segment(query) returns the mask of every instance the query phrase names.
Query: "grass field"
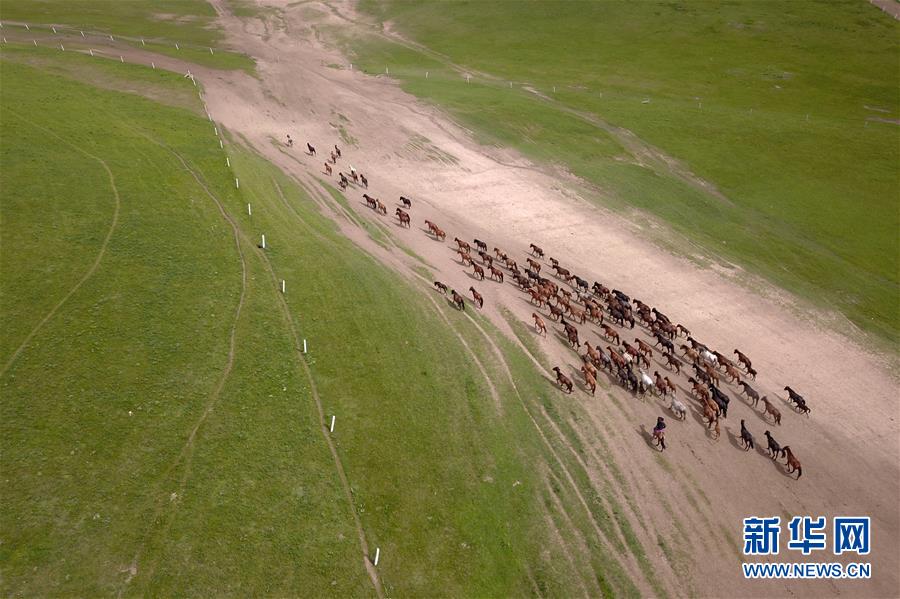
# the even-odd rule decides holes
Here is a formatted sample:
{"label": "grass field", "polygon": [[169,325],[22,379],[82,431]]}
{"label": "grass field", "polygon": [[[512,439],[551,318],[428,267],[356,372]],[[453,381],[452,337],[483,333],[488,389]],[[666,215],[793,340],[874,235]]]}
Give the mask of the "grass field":
{"label": "grass field", "polygon": [[[619,208],[635,207],[656,214],[712,253],[735,261],[824,306],[837,308],[862,328],[895,341],[900,330],[897,196],[900,144],[897,54],[900,24],[865,2],[726,3],[690,2],[454,2],[450,11],[442,3],[366,0],[360,6],[421,45],[401,45],[378,38],[348,41],[356,63],[374,74],[389,70],[411,92],[443,106],[488,143],[516,147],[537,161],[561,164],[597,187],[597,199]],[[688,172],[711,183],[718,194],[699,184]],[[472,72],[472,82],[465,85],[462,72]]]}
{"label": "grass field", "polygon": [[[606,595],[636,595],[636,587],[618,561],[631,553],[655,592],[663,596],[638,540],[602,481],[591,481],[568,446],[579,441],[562,416],[577,408],[543,381],[522,353],[479,317],[470,320],[388,271],[341,236],[297,183],[244,149],[229,142],[230,169],[190,84],[177,74],[9,44],[2,49],[0,184],[0,282],[0,379],[3,476],[0,558],[3,595],[92,595],[134,594],[362,596],[375,593],[363,565],[354,511],[370,549],[382,548],[378,572],[386,595],[471,596],[545,594],[571,596],[581,584]],[[565,546],[548,538],[547,517],[554,520],[564,539],[583,538],[590,552],[567,562]],[[321,424],[317,398],[324,416],[336,415],[334,459]],[[337,465],[346,473],[351,500],[344,493]],[[261,232],[268,237],[265,253],[255,246]],[[298,353],[299,339],[309,339],[309,354]],[[521,393],[514,382],[539,390]],[[613,549],[602,548],[598,528]]]}
{"label": "grass field", "polygon": [[[223,33],[212,25],[216,14],[212,6],[204,0],[7,0],[0,5],[0,20],[26,23],[48,27],[52,25],[102,34],[110,34],[150,51],[215,68],[254,71],[254,62],[248,57],[221,47]],[[213,54],[209,54],[209,48],[215,49]],[[141,38],[145,40],[145,47],[140,42]]]}

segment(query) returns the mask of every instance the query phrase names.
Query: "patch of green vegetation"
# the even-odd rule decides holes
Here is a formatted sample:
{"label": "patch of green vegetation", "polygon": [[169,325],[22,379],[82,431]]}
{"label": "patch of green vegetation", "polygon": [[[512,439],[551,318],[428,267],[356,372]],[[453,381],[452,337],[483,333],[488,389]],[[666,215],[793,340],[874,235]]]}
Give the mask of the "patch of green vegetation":
{"label": "patch of green vegetation", "polygon": [[[99,89],[6,60],[2,64],[0,174],[3,211],[0,232],[9,250],[0,255],[3,341],[0,352],[3,417],[0,423],[4,476],[4,505],[0,525],[5,541],[0,549],[4,594],[77,595],[212,593],[236,590],[293,594],[320,587],[341,594],[365,593],[369,584],[329,452],[322,442],[306,383],[294,364],[292,343],[271,306],[275,294],[250,243],[240,241],[246,264],[246,287],[234,235],[217,208],[172,152],[152,141],[150,137],[186,156],[218,197],[242,203],[228,182],[232,180],[206,118],[133,95]],[[100,252],[111,228],[109,242],[95,272],[70,294]],[[187,84],[176,74],[160,74],[174,90]],[[229,371],[229,339],[233,333],[236,351]],[[117,193],[122,205],[113,221]],[[307,556],[286,563],[286,555]]]}
{"label": "patch of green vegetation", "polygon": [[2,50],[3,60],[23,63],[51,74],[62,76],[77,81],[85,82],[96,87],[135,94],[146,97],[156,102],[170,106],[189,109],[197,114],[205,114],[203,105],[196,92],[196,88],[184,86],[175,87],[171,86],[171,73],[164,70],[147,69],[132,63],[94,58],[80,53],[70,53],[65,61],[56,60],[59,55],[57,50],[41,46],[36,47],[29,45],[5,44]]}
{"label": "patch of green vegetation", "polygon": [[[618,207],[636,207],[659,216],[713,254],[740,263],[780,285],[825,306],[837,308],[862,328],[896,341],[900,327],[898,282],[900,213],[897,209],[900,152],[897,124],[872,120],[872,116],[895,121],[900,113],[897,22],[865,3],[794,3],[789,8],[765,3],[642,2],[613,4],[601,2],[455,3],[452,12],[436,3],[365,0],[361,7],[423,45],[422,51],[373,37],[351,41],[354,62],[368,73],[384,73],[386,65],[407,91],[440,104],[487,143],[515,147],[537,161],[560,163],[601,190],[604,201]],[[485,21],[491,23],[490,35],[483,35]],[[689,173],[713,184],[706,187]],[[474,76],[467,85],[463,70]]]}
{"label": "patch of green vegetation", "polygon": [[100,0],[8,0],[0,4],[0,19],[8,21],[61,26],[90,33],[110,34],[137,47],[219,69],[241,69],[252,73],[256,65],[250,57],[221,48],[222,34],[214,25],[216,13],[212,5],[203,0],[130,0],[124,1]]}

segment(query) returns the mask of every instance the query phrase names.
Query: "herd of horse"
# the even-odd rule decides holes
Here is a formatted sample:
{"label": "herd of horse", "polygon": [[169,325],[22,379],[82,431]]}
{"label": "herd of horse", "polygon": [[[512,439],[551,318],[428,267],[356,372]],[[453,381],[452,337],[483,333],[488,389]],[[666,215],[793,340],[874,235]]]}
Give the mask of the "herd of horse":
{"label": "herd of horse", "polygon": [[[748,406],[757,409],[762,402],[761,418],[775,426],[781,425],[782,415],[775,403],[757,391],[749,381],[756,381],[757,375],[750,358],[738,348],[726,355],[697,340],[686,326],[671,319],[657,308],[597,281],[592,283],[574,273],[552,257],[546,257],[541,246],[531,243],[521,267],[514,257],[496,246],[489,252],[487,243],[478,239],[467,241],[455,236],[455,252],[460,265],[471,269],[470,276],[479,281],[491,280],[501,284],[510,279],[525,295],[535,308],[532,318],[536,334],[547,336],[549,329],[546,318],[561,326],[556,332],[578,356],[585,390],[594,396],[600,373],[636,396],[643,397],[648,393],[668,401],[668,409],[679,421],[687,418],[688,408],[678,397],[677,377],[685,378],[691,387],[689,393],[711,438],[716,441],[720,436],[720,421],[727,418],[732,393],[743,395]],[[781,446],[767,429],[768,451],[773,460],[784,457],[788,473],[802,474],[802,467],[789,446]],[[399,205],[394,213],[401,227],[411,228],[412,199],[400,195]],[[465,310],[466,300],[463,294],[436,280],[433,287],[446,296],[456,309]],[[789,386],[785,386],[789,403],[796,412],[809,416],[811,410],[804,398]],[[574,392],[575,382],[557,365],[553,370],[558,385],[566,393]],[[447,233],[431,220],[424,220],[425,232],[436,241],[445,242]],[[387,208],[379,199],[363,193],[365,205],[382,215],[387,215]],[[747,450],[755,447],[754,438],[742,420],[739,440]],[[592,343],[577,326],[587,327],[591,324],[598,326],[595,332],[606,344]],[[470,285],[471,301],[480,309],[484,304],[484,296]],[[337,145],[331,157],[333,164],[341,156]],[[367,189],[369,181],[358,179],[353,169],[354,180]],[[646,335],[646,341],[634,334],[636,328]],[[655,355],[660,366],[656,369],[652,363]],[[315,148],[307,143],[311,155],[315,155]],[[347,178],[339,172],[343,184]]]}

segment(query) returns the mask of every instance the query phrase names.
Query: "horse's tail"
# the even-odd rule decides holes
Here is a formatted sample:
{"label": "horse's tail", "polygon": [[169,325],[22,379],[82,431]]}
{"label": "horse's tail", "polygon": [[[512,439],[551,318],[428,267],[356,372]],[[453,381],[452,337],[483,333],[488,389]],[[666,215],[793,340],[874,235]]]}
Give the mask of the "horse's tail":
{"label": "horse's tail", "polygon": [[797,470],[798,472],[797,480],[798,479],[802,476],[802,466],[798,466]]}

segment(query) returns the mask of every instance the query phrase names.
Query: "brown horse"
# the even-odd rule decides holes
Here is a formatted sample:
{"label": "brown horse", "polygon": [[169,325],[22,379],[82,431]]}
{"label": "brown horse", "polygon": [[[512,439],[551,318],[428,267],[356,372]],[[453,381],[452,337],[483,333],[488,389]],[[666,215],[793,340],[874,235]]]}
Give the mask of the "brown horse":
{"label": "brown horse", "polygon": [[439,281],[435,281],[434,283],[434,287],[445,295],[446,295],[449,289],[449,287],[445,284]]}
{"label": "brown horse", "polygon": [[464,267],[465,266],[473,264],[473,260],[467,251],[458,248],[457,253]]}
{"label": "brown horse", "polygon": [[460,310],[465,310],[465,302],[463,297],[454,290],[451,290],[452,300],[456,307]]}
{"label": "brown horse", "polygon": [[557,382],[561,388],[565,389],[567,393],[571,393],[573,388],[573,382],[565,375],[561,371],[559,367],[554,367],[553,370],[556,374]]}
{"label": "brown horse", "polygon": [[580,345],[578,332],[574,328],[568,328],[567,326],[566,331],[568,341],[572,346],[573,348],[577,349]]}
{"label": "brown horse", "polygon": [[526,260],[530,267],[535,273],[539,273],[542,265],[538,262],[530,258],[526,258]]}
{"label": "brown horse", "polygon": [[666,361],[666,367],[674,369],[677,374],[681,374],[681,369],[680,362],[675,356],[669,353],[664,353],[663,357]]}
{"label": "brown horse", "polygon": [[411,222],[410,215],[406,212],[399,208],[397,208],[395,213],[399,220],[401,226],[405,225],[407,228],[411,228]]}
{"label": "brown horse", "polygon": [[333,172],[331,165],[330,165],[326,162],[324,165],[325,171],[327,175],[331,176]]}
{"label": "brown horse", "polygon": [[531,242],[530,246],[533,255],[535,255],[539,257],[543,257],[544,255],[544,251],[539,247],[532,243]]}
{"label": "brown horse", "polygon": [[610,341],[615,341],[617,345],[620,344],[620,339],[618,334],[616,330],[610,326],[605,324],[600,324],[604,332],[604,337]]}
{"label": "brown horse", "polygon": [[651,347],[643,341],[635,337],[635,342],[637,346],[638,351],[648,359],[653,357],[653,353]]}
{"label": "brown horse", "polygon": [[788,473],[793,473],[795,470],[798,474],[797,479],[799,479],[802,475],[802,467],[800,462],[795,456],[792,452],[790,446],[786,446],[781,449],[783,454],[786,458],[786,463],[789,468]]}
{"label": "brown horse", "polygon": [[699,353],[694,349],[684,344],[683,344],[678,347],[682,350],[684,358],[687,358],[690,363],[696,363],[699,358]]}
{"label": "brown horse", "polygon": [[750,360],[747,356],[737,349],[734,349],[733,353],[737,356],[738,362],[744,366],[747,370],[751,369],[752,365]]}
{"label": "brown horse", "polygon": [[[588,388],[593,396],[594,395],[597,387],[597,383],[594,373],[593,375],[587,367],[589,363],[586,363],[581,369],[584,375],[585,380],[585,384]],[[594,366],[589,366],[592,368]]]}
{"label": "brown horse", "polygon": [[550,311],[550,317],[555,320],[559,320],[563,317],[563,313],[562,309],[557,306],[552,305],[548,304]]}
{"label": "brown horse", "polygon": [[503,283],[504,281],[504,275],[502,271],[494,266],[490,266],[491,276],[492,279],[496,279],[498,282]]}
{"label": "brown horse", "polygon": [[600,353],[597,348],[593,347],[588,341],[584,341],[584,345],[586,348],[587,354],[593,362],[600,362],[601,358]]}
{"label": "brown horse", "polygon": [[435,226],[434,235],[438,240],[444,241],[446,237],[446,234],[444,230],[439,227]]}
{"label": "brown horse", "polygon": [[473,273],[475,277],[481,280],[485,280],[485,274],[484,269],[480,265],[473,263]]}
{"label": "brown horse", "polygon": [[659,371],[654,371],[654,388],[658,395],[665,397],[667,395],[668,389],[664,379],[658,372]]}
{"label": "brown horse", "polygon": [[377,206],[378,200],[375,198],[365,193],[364,192],[363,197],[368,207],[374,210]]}
{"label": "brown horse", "polygon": [[674,397],[677,393],[677,388],[675,385],[668,377],[664,377],[664,380],[669,391],[671,391],[671,392]]}
{"label": "brown horse", "polygon": [[541,334],[546,336],[547,330],[546,324],[544,320],[536,313],[531,313],[534,320],[534,325],[537,333]]}
{"label": "brown horse", "polygon": [[545,302],[542,296],[539,291],[533,288],[529,288],[528,291],[531,297],[531,302],[536,302],[539,307],[543,306]]}
{"label": "brown horse", "polygon": [[454,239],[460,249],[464,250],[468,253],[470,251],[471,247],[468,242],[467,242],[456,237]]}
{"label": "brown horse", "polygon": [[387,213],[387,209],[386,207],[380,200],[376,199],[376,211],[384,215],[388,214]]}
{"label": "brown horse", "polygon": [[473,301],[477,304],[479,308],[482,308],[484,303],[483,296],[475,290],[473,286],[470,286],[469,290],[470,290],[473,296]]}
{"label": "brown horse", "polygon": [[737,369],[733,365],[729,364],[725,364],[725,375],[729,378],[731,382],[741,383],[740,375]]}
{"label": "brown horse", "polygon": [[587,318],[587,315],[585,310],[568,305],[568,310],[571,316],[576,322],[585,323]]}
{"label": "brown horse", "polygon": [[764,415],[771,415],[773,419],[774,424],[779,425],[781,424],[781,415],[779,410],[768,400],[766,396],[763,396],[761,399],[764,404],[765,412],[764,410]]}

